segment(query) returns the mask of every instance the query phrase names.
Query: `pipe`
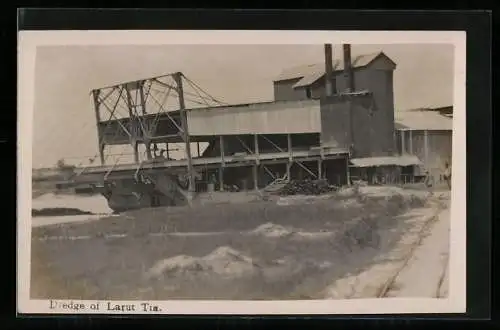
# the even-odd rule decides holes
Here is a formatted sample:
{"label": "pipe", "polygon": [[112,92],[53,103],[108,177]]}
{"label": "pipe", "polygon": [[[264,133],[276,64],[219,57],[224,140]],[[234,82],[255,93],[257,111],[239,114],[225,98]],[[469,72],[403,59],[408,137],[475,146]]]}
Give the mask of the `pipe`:
{"label": "pipe", "polygon": [[349,92],[354,92],[355,90],[354,83],[354,79],[352,70],[351,51],[351,45],[349,44],[344,44],[343,47],[344,69],[344,74],[346,81],[346,91]]}
{"label": "pipe", "polygon": [[324,46],[325,58],[325,80],[326,96],[332,96],[333,94],[332,74],[333,70],[332,55],[332,45],[330,44],[325,44]]}

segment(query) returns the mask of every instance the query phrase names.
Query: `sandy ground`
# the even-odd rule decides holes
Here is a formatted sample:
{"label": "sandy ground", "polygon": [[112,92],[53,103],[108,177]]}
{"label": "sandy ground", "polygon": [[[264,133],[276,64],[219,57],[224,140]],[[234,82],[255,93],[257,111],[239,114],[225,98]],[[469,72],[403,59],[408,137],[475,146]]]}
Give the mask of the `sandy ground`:
{"label": "sandy ground", "polygon": [[[438,194],[437,199],[433,199],[433,207],[414,209],[398,217],[400,218],[409,217],[412,224],[407,232],[400,236],[398,243],[386,253],[380,253],[375,259],[374,265],[357,274],[350,275],[335,282],[325,290],[326,297],[339,299],[375,297],[422,297],[431,298],[447,296],[448,280],[449,228],[450,223],[449,204],[449,193]],[[385,233],[388,239],[389,233]],[[439,194],[444,196],[439,198]]]}
{"label": "sandy ground", "polygon": [[415,251],[407,266],[400,273],[395,283],[398,288],[391,293],[390,296],[409,297],[446,297],[448,292],[447,287],[447,279],[443,281],[443,274],[447,274],[449,249],[449,243],[450,213],[448,208],[440,213],[437,221],[426,233],[427,237],[424,238],[421,244]]}
{"label": "sandy ground", "polygon": [[418,233],[428,215],[435,210],[434,206],[423,202],[427,193],[380,188],[366,189],[357,194],[347,190],[333,196],[318,198],[281,198],[277,201],[209,204],[192,207],[144,209],[85,223],[71,223],[33,227],[32,244],[32,273],[31,288],[33,298],[109,299],[314,299],[337,296],[324,293],[347,278],[359,276],[380,263],[388,263],[387,257],[408,233]]}

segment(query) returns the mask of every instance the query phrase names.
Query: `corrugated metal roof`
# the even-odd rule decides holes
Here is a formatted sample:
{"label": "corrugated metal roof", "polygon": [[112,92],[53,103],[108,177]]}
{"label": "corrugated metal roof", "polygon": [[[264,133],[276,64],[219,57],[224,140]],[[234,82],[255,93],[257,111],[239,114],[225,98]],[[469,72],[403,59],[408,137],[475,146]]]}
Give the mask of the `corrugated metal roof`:
{"label": "corrugated metal roof", "polygon": [[418,157],[411,155],[401,155],[403,156],[381,157],[354,158],[349,161],[356,167],[368,167],[389,166],[403,166],[420,165],[422,164]]}
{"label": "corrugated metal roof", "polygon": [[453,121],[452,117],[445,116],[437,112],[433,111],[399,111],[395,112],[395,128],[398,129],[425,130],[452,130],[452,125]]}
{"label": "corrugated metal roof", "polygon": [[[365,66],[369,64],[376,58],[380,55],[384,53],[382,52],[374,52],[376,53],[362,54],[357,56],[353,59],[352,64],[355,67],[360,67]],[[343,60],[341,63],[342,68],[339,69],[343,71]]]}
{"label": "corrugated metal roof", "polygon": [[323,69],[322,71],[318,71],[308,75],[304,77],[295,84],[294,83],[293,88],[303,87],[311,85],[313,83],[319,79],[324,75]]}
{"label": "corrugated metal roof", "polygon": [[[311,78],[317,76],[316,80],[320,78],[325,72],[325,63],[317,63],[315,64],[303,65],[290,68],[283,70],[279,76],[275,78],[275,81],[287,80],[291,79],[312,77]],[[384,52],[378,52],[376,53],[364,54],[356,56],[352,59],[352,64],[353,68],[362,67],[368,65],[380,55]],[[344,64],[342,60],[338,59],[332,59],[333,71],[340,71],[344,69]],[[306,86],[304,83],[300,86]],[[314,79],[311,83],[315,81]]]}
{"label": "corrugated metal roof", "polygon": [[[275,79],[275,81],[279,81],[293,79],[302,78],[308,75],[311,75],[317,72],[323,73],[325,70],[325,65],[321,63],[312,64],[297,66],[285,69]],[[337,60],[333,60],[334,65]]]}

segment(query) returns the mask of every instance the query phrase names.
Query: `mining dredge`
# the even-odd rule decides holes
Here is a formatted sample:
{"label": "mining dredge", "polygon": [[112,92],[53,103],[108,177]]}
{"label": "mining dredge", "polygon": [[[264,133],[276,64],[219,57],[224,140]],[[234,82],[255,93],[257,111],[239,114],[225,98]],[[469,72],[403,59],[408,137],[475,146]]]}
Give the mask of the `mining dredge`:
{"label": "mining dredge", "polygon": [[[257,189],[279,179],[289,178],[293,168],[315,179],[319,174],[302,162],[343,159],[346,150],[339,148],[321,149],[308,146],[319,145],[316,134],[250,134],[243,132],[237,135],[218,134],[216,129],[194,135],[189,133],[190,113],[200,113],[214,111],[237,111],[238,107],[247,107],[248,105],[227,106],[211,96],[180,72],[93,90],[92,94],[98,131],[99,151],[100,164],[81,167],[66,184],[72,186],[89,185],[106,198],[111,209],[117,212],[148,207],[182,205],[191,203],[200,191],[245,189]],[[109,164],[106,146],[130,145],[134,155],[134,162],[121,163],[117,160]],[[184,155],[179,159],[174,159],[171,154],[179,148]],[[200,106],[186,110],[185,99]],[[186,83],[196,92],[184,92]],[[203,119],[197,117],[191,119],[199,124]],[[205,151],[200,152],[200,143],[206,145]],[[272,106],[273,102],[262,103],[263,107]],[[220,125],[232,125],[221,120]],[[292,147],[292,141],[297,141],[298,145]],[[175,150],[172,145],[182,146]],[[276,168],[283,169],[281,174]],[[104,112],[108,116],[103,120]],[[146,150],[139,153],[141,147]]]}
{"label": "mining dredge", "polygon": [[[322,81],[326,84],[320,96],[310,98],[235,105],[229,105],[216,99],[180,72],[124,83],[92,90],[97,129],[99,165],[80,166],[68,185],[90,185],[107,199],[110,208],[117,212],[148,207],[181,205],[192,203],[199,192],[219,190],[258,190],[280,180],[301,179],[324,179],[338,185],[349,184],[353,157],[368,157],[393,153],[394,127],[392,98],[384,109],[377,109],[373,91],[379,90],[378,71],[369,69],[366,74],[373,75],[373,84],[365,90],[355,89],[350,54],[350,45],[344,45],[344,65],[336,71],[333,67],[331,45],[325,45],[325,66],[311,77],[305,77],[309,82]],[[124,163],[117,160],[109,162],[110,146],[125,146],[133,152],[134,159]],[[346,90],[336,92],[335,81]],[[353,125],[355,121],[366,125]],[[195,105],[187,107],[187,103]]]}

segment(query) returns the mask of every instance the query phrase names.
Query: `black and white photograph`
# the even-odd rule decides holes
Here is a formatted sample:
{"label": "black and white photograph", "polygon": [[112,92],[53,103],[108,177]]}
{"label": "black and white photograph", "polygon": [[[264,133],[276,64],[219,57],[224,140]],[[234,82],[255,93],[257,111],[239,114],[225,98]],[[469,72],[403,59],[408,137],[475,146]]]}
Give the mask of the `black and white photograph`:
{"label": "black and white photograph", "polygon": [[394,313],[464,312],[465,303],[465,35],[458,32],[302,32],[293,38],[294,31],[261,32],[187,31],[117,32],[58,32],[20,32],[20,135],[19,202],[24,206],[19,214],[19,300],[25,311],[43,313],[250,313]]}

